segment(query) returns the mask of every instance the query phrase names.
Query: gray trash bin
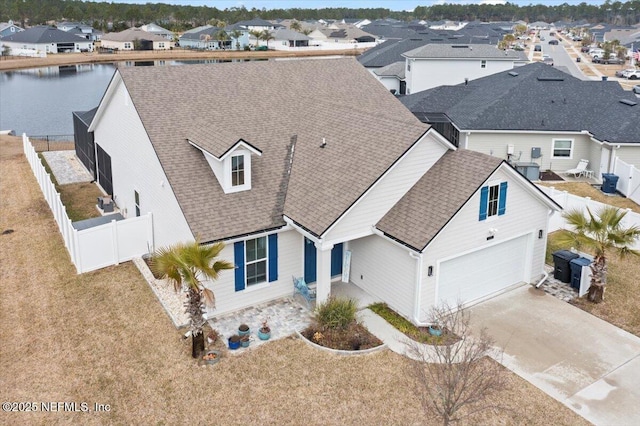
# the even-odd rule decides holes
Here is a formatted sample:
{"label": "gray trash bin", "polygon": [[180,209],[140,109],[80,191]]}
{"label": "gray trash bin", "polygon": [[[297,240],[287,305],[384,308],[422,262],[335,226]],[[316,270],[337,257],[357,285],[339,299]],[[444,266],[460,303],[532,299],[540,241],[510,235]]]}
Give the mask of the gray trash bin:
{"label": "gray trash bin", "polygon": [[571,279],[570,286],[575,289],[579,291],[581,282],[582,272],[583,267],[587,267],[591,264],[591,260],[583,257],[579,257],[570,261]]}
{"label": "gray trash bin", "polygon": [[610,194],[614,194],[616,191],[617,183],[619,178],[620,177],[614,174],[603,173],[602,175],[603,183],[601,187],[602,192]]}

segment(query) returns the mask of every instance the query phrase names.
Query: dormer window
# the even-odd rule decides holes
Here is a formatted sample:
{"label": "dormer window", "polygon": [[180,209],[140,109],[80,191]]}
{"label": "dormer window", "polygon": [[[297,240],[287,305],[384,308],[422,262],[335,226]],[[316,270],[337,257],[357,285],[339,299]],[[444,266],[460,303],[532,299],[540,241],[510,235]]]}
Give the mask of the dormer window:
{"label": "dormer window", "polygon": [[239,186],[244,185],[245,181],[245,176],[244,155],[235,155],[231,157],[231,176],[232,186],[235,187]]}
{"label": "dormer window", "polygon": [[251,189],[252,163],[252,156],[260,157],[263,153],[258,149],[241,139],[235,143],[225,151],[216,154],[214,149],[210,150],[190,139],[186,139],[190,144],[200,150],[209,164],[225,194],[234,193]]}

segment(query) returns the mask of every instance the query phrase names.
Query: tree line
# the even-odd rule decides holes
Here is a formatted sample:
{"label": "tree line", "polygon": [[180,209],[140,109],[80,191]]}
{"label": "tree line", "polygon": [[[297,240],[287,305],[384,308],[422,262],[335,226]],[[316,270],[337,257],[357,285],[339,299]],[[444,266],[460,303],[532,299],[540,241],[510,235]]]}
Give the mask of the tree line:
{"label": "tree line", "polygon": [[[592,23],[603,22],[618,25],[632,25],[640,22],[640,0],[630,0],[625,2],[606,0],[601,6],[583,2],[577,5],[562,4],[549,6],[532,4],[523,6],[511,3],[493,5],[485,4],[447,4],[428,6],[416,6],[413,12],[405,11],[394,11],[384,8],[368,8],[362,9],[340,8],[306,9],[301,8],[283,9],[264,9],[233,7],[222,10],[215,7],[174,5],[163,3],[134,4],[111,2],[89,2],[78,0],[0,0],[0,22],[11,20],[24,26],[29,26],[64,21],[82,21],[104,31],[108,29],[117,30],[144,23],[155,22],[173,31],[182,31],[214,21],[233,23],[258,17],[265,19],[287,19],[306,20],[351,18],[372,20],[390,18],[406,21],[421,19],[427,20],[486,21],[510,21],[523,20],[528,22],[541,21],[551,22],[561,20],[577,21],[584,20]],[[112,23],[113,29],[107,26]]]}

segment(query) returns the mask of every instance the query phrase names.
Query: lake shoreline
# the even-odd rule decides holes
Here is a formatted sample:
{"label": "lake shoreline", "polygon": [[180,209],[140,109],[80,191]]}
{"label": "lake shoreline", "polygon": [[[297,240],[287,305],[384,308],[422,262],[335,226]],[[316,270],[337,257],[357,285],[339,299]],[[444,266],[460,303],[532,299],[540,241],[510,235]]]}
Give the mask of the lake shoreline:
{"label": "lake shoreline", "polygon": [[234,51],[230,50],[204,51],[198,51],[182,49],[174,49],[165,51],[122,51],[112,54],[92,52],[84,53],[68,53],[50,54],[45,58],[16,58],[0,60],[0,71],[6,71],[53,66],[98,63],[111,63],[125,61],[163,60],[185,60],[192,59],[196,60],[209,59],[231,60],[236,59],[260,59],[306,57],[341,56],[356,56],[363,52],[363,49],[352,49],[344,50],[291,52],[285,51]]}

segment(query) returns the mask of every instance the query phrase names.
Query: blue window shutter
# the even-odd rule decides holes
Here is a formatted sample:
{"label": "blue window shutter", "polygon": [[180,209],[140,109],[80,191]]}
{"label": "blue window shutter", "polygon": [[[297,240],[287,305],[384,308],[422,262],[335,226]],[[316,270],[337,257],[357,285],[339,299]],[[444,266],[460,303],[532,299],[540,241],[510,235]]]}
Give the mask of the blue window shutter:
{"label": "blue window shutter", "polygon": [[235,271],[235,291],[241,291],[245,289],[245,245],[243,241],[234,243],[234,262],[236,266]]}
{"label": "blue window shutter", "polygon": [[481,221],[486,220],[487,216],[488,198],[488,186],[485,186],[481,188],[480,200],[480,204],[479,219]]}
{"label": "blue window shutter", "polygon": [[278,280],[278,243],[277,245],[278,235],[276,234],[272,234],[268,236],[268,256],[269,274],[268,281],[271,282]]}
{"label": "blue window shutter", "polygon": [[499,194],[499,198],[498,215],[504,215],[506,210],[507,187],[507,182],[505,181],[506,182],[501,182],[500,187]]}

